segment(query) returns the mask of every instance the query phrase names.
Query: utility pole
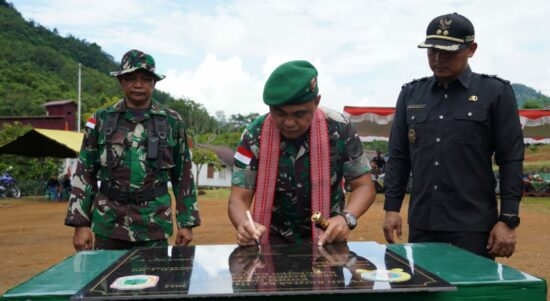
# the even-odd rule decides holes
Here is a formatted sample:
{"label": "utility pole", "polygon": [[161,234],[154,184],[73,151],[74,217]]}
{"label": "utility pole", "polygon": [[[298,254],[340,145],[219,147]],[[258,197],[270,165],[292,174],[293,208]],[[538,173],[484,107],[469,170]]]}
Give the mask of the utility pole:
{"label": "utility pole", "polygon": [[78,100],[77,125],[77,132],[80,132],[81,118],[81,67],[82,65],[79,61],[78,68]]}

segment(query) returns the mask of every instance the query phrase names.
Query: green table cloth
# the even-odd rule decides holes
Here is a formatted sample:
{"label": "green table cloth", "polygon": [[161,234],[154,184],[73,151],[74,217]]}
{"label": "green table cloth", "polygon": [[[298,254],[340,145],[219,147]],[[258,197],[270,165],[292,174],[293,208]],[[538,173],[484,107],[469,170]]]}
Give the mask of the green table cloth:
{"label": "green table cloth", "polygon": [[[446,244],[436,243],[422,243],[420,244],[401,244],[387,245],[387,248],[418,266],[427,270],[457,287],[457,291],[435,292],[398,293],[368,293],[368,300],[405,300],[409,301],[420,300],[499,300],[541,301],[546,300],[547,288],[546,281],[528,274]],[[78,291],[123,255],[126,251],[85,251],[72,256],[14,288],[8,291],[2,296],[1,300],[67,300]],[[312,296],[304,295],[299,299],[308,300],[333,300],[335,295]],[[350,294],[345,296],[346,300],[366,300],[365,294]],[[270,300],[288,300],[289,296],[269,296]],[[230,300],[243,299],[253,300],[254,298],[231,298]],[[200,298],[203,300],[221,298]]]}

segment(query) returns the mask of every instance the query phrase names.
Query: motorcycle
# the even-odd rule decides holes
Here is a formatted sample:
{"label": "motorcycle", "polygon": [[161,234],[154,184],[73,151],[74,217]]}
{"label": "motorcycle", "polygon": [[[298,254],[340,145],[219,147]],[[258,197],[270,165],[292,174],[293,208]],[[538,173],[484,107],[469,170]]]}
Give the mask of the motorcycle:
{"label": "motorcycle", "polygon": [[20,190],[16,184],[16,179],[11,176],[10,172],[12,168],[11,166],[10,168],[5,171],[1,176],[0,174],[0,197],[7,197],[20,198],[21,194]]}

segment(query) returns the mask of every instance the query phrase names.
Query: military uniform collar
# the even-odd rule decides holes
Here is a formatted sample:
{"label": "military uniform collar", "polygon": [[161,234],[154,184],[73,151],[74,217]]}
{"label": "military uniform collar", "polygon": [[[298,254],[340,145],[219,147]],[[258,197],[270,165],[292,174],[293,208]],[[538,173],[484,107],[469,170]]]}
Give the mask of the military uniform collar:
{"label": "military uniform collar", "polygon": [[310,148],[309,144],[310,128],[306,132],[299,137],[294,139],[285,138],[285,137],[281,135],[281,140],[285,145],[286,152],[297,160],[301,157],[308,153]]}
{"label": "military uniform collar", "polygon": [[467,89],[468,89],[471,81],[472,73],[471,69],[468,64],[466,68],[461,74],[460,74],[457,80]]}
{"label": "military uniform collar", "polygon": [[[151,114],[162,115],[167,115],[167,114],[166,110],[161,107],[156,101],[152,101],[147,113]],[[126,107],[125,99],[122,99],[108,109],[109,112],[115,112],[126,113],[128,110],[127,105]]]}
{"label": "military uniform collar", "polygon": [[124,99],[120,99],[119,101],[107,109],[108,112],[126,112],[127,110],[126,104]]}
{"label": "military uniform collar", "polygon": [[[467,89],[468,89],[471,81],[472,76],[472,72],[470,66],[469,68],[469,64],[465,69],[458,77],[458,78],[449,83],[449,87],[455,85],[456,85],[457,82]],[[431,80],[432,82],[433,88],[438,87],[443,87],[443,85],[439,83],[439,82],[435,76],[432,76]]]}
{"label": "military uniform collar", "polygon": [[152,101],[149,109],[149,113],[153,114],[162,115],[167,115],[167,114],[166,110],[161,107],[157,102],[153,101]]}

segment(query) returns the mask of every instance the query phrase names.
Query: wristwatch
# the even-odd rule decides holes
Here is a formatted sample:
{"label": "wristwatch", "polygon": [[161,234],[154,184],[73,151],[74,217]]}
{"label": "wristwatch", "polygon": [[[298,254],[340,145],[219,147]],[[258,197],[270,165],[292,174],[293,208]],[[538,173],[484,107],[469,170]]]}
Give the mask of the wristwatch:
{"label": "wristwatch", "polygon": [[357,218],[352,214],[346,211],[342,211],[339,215],[343,216],[350,230],[353,230],[357,225]]}
{"label": "wristwatch", "polygon": [[518,227],[520,223],[520,219],[518,215],[516,214],[501,214],[498,219],[501,223],[502,222],[507,225],[510,229],[514,229]]}

